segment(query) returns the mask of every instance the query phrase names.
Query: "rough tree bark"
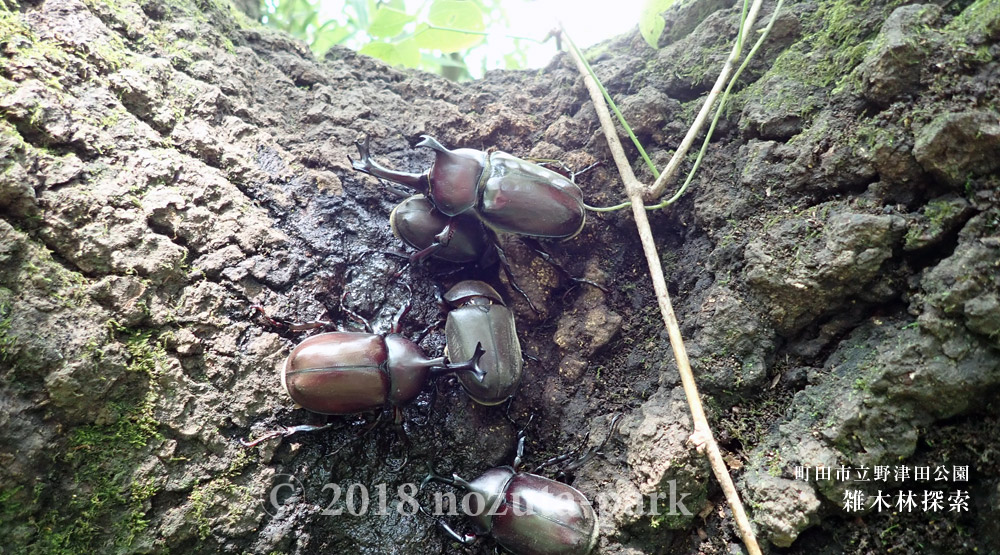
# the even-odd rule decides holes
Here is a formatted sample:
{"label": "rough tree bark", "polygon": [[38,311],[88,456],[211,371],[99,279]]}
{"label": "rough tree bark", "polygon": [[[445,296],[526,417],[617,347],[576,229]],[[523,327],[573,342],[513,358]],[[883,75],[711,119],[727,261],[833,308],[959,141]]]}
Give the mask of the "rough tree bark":
{"label": "rough tree bark", "polygon": [[[575,169],[609,158],[585,90],[569,59],[560,56],[542,71],[492,72],[479,82],[457,84],[423,73],[397,70],[337,47],[319,61],[299,42],[259,26],[223,2],[45,0],[7,5],[0,18],[0,424],[0,535],[5,552],[454,553],[458,548],[401,498],[433,468],[469,477],[511,460],[517,427],[527,426],[529,464],[605,439],[612,414],[626,415],[601,455],[578,471],[573,483],[598,507],[602,553],[720,553],[739,543],[703,459],[686,443],[691,423],[628,213],[592,216],[579,238],[547,246],[569,271],[608,285],[611,293],[571,285],[516,238],[502,238],[517,279],[543,313],[535,315],[494,268],[405,268],[381,251],[400,248],[385,220],[398,198],[383,185],[350,169],[353,141],[369,133],[378,160],[409,172],[427,168],[431,154],[410,147],[425,132],[448,146],[501,149],[523,157],[559,158]],[[916,4],[813,0],[790,3],[740,90],[686,199],[651,218],[699,385],[761,537],[785,553],[880,551],[886,545],[955,553],[988,552],[997,542],[1000,423],[992,396],[1000,382],[1000,125],[998,121],[1000,10],[989,0]],[[388,425],[362,436],[362,418],[336,418],[334,429],[245,449],[237,440],[314,418],[289,405],[275,371],[299,336],[283,337],[253,319],[251,305],[294,320],[326,317],[350,327],[338,299],[384,328],[398,306],[413,298],[404,326],[411,337],[439,319],[434,286],[469,277],[485,279],[499,286],[514,309],[528,363],[520,392],[508,409],[476,407],[453,380],[441,379],[406,410],[411,461],[397,471],[403,448]],[[739,9],[695,1],[691,12],[668,13],[673,43],[653,51],[634,32],[610,42],[593,62],[656,162],[665,162],[730,48]],[[796,478],[796,467],[970,466],[970,481],[880,483]],[[931,490],[970,492],[968,512],[847,512],[844,494]],[[590,205],[617,203],[622,189],[607,166],[584,175],[580,183]],[[443,351],[442,333],[433,329],[420,343],[430,354]],[[359,513],[363,485],[371,506]]]}

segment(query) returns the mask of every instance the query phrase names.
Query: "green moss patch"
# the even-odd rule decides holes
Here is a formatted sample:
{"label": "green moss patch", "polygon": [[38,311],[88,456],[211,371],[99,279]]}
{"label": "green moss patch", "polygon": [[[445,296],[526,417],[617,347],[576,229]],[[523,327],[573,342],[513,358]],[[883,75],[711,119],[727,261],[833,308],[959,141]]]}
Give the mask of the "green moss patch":
{"label": "green moss patch", "polygon": [[[43,515],[36,525],[38,535],[34,544],[28,549],[28,553],[83,553],[104,552],[127,548],[148,526],[149,501],[160,489],[154,478],[144,475],[138,467],[162,438],[157,429],[158,423],[152,415],[158,394],[149,386],[166,356],[162,346],[152,342],[152,332],[123,330],[116,331],[130,356],[129,372],[134,372],[138,385],[108,404],[107,409],[114,417],[109,424],[81,426],[69,431],[66,450],[57,456],[57,463],[66,467],[62,474],[69,477],[65,482],[49,484],[47,495],[56,508]],[[69,496],[60,502],[59,496]]]}

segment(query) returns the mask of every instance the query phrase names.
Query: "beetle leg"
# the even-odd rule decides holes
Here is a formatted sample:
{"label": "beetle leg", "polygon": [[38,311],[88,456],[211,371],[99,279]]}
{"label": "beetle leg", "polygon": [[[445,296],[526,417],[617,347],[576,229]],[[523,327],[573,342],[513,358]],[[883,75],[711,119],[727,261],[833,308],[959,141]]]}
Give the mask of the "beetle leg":
{"label": "beetle leg", "polygon": [[[572,473],[588,462],[604,448],[611,437],[617,429],[623,414],[619,413],[612,418],[608,433],[599,445],[586,449],[582,455],[559,470],[556,475],[557,478],[562,478]],[[534,469],[535,473],[542,468],[568,460],[576,456],[579,450],[555,457],[544,462]]]}
{"label": "beetle leg", "polygon": [[575,183],[576,177],[585,173],[595,168],[603,165],[603,161],[598,161],[580,170],[574,171],[571,173],[570,180]]}
{"label": "beetle leg", "polygon": [[495,237],[493,237],[492,241],[502,269],[507,277],[511,287],[521,295],[525,299],[531,310],[537,314],[541,314],[541,311],[535,306],[531,300],[519,285],[513,275],[512,270],[504,252]]}
{"label": "beetle leg", "polygon": [[389,180],[420,192],[426,193],[428,189],[428,178],[427,173],[417,174],[394,171],[377,164],[370,156],[370,135],[366,135],[364,142],[357,141],[355,144],[359,152],[360,160],[355,160],[348,157],[353,169],[383,179]]}
{"label": "beetle leg", "polygon": [[391,275],[390,281],[395,281],[401,276],[406,267],[412,263],[411,256],[404,252],[393,250],[384,250],[380,251],[377,251],[383,254],[393,256],[405,260],[398,270]]}
{"label": "beetle leg", "polygon": [[421,489],[432,481],[436,481],[464,489],[468,489],[472,486],[469,482],[454,474],[450,477],[437,474],[432,467],[428,465],[429,474],[422,480],[420,488]]}
{"label": "beetle leg", "polygon": [[546,251],[542,247],[535,239],[526,236],[521,238],[525,243],[550,265],[568,280],[577,283],[589,285],[598,289],[607,294],[610,291],[605,287],[593,281],[583,278],[574,277]]}
{"label": "beetle leg", "polygon": [[554,171],[568,178],[571,182],[575,183],[576,177],[585,173],[599,166],[603,166],[603,162],[598,161],[580,170],[575,171],[561,160],[547,159],[527,159],[543,167],[548,167]]}
{"label": "beetle leg", "polygon": [[427,326],[416,335],[414,342],[420,344],[429,333],[434,330],[441,327],[445,320],[443,316],[450,309],[443,297],[444,293],[442,285],[436,282],[432,282],[435,300],[438,308],[438,319]]}
{"label": "beetle leg", "polygon": [[404,199],[410,197],[413,193],[404,189],[391,184],[386,187],[391,193],[399,198],[403,198]]}
{"label": "beetle leg", "polygon": [[349,290],[345,287],[340,299],[340,310],[357,322],[362,324],[367,332],[373,333],[373,329],[369,321],[352,310],[347,307],[345,303],[346,299],[349,294]]}
{"label": "beetle leg", "polygon": [[441,232],[434,236],[434,242],[428,246],[408,256],[410,264],[416,265],[424,262],[427,258],[433,256],[439,249],[447,247],[455,233],[455,229],[452,222],[454,220],[450,219]]}
{"label": "beetle leg", "polygon": [[[422,265],[426,259],[434,255],[437,251],[446,246],[446,243],[435,242],[427,247],[419,250],[412,254],[408,255],[404,253],[396,251],[380,251],[384,253],[406,259],[408,264],[413,265]],[[401,273],[402,269],[394,276],[397,277]]]}
{"label": "beetle leg", "polygon": [[428,258],[446,245],[436,242],[423,249],[417,251],[407,257],[410,264],[415,265],[421,264]]}
{"label": "beetle leg", "polygon": [[328,423],[320,426],[304,424],[285,428],[280,428],[267,433],[255,440],[251,441],[240,439],[240,443],[245,447],[253,447],[265,441],[278,437],[287,437],[296,433],[303,432],[310,432],[323,430],[331,427],[334,423]]}
{"label": "beetle leg", "polygon": [[441,529],[454,540],[464,545],[471,545],[479,538],[474,534],[466,534],[462,535],[453,530],[444,520],[439,520],[438,524]]}
{"label": "beetle leg", "polygon": [[332,322],[319,320],[306,322],[292,322],[283,318],[268,316],[264,308],[258,305],[253,305],[251,308],[256,316],[266,325],[281,331],[291,331],[295,332],[327,327],[334,327]]}
{"label": "beetle leg", "polygon": [[451,485],[454,485],[449,478],[437,474],[430,462],[427,463],[428,469],[428,474],[424,478],[421,483],[418,491],[422,490],[427,484],[433,481],[437,481]]}
{"label": "beetle leg", "polygon": [[[437,474],[433,467],[428,463],[428,473],[422,481],[418,489],[418,495],[428,483],[435,481],[461,488],[466,489],[471,486],[468,482],[454,474],[450,477],[448,477]],[[471,534],[460,535],[456,532],[443,520],[439,519],[438,524],[451,538],[463,544],[468,545],[472,543],[477,539],[477,535]],[[435,516],[424,508],[423,504],[418,502],[418,506],[420,511],[429,516]]]}
{"label": "beetle leg", "polygon": [[453,219],[449,219],[442,231],[435,235],[435,244],[442,246],[447,246],[454,235],[455,231],[453,223]]}
{"label": "beetle leg", "polygon": [[418,333],[415,337],[414,342],[418,344],[421,343],[428,333],[440,327],[441,323],[440,321],[431,324],[426,327]]}
{"label": "beetle leg", "polygon": [[408,291],[410,298],[400,308],[394,317],[390,329],[390,333],[399,333],[401,326],[401,321],[410,310],[411,309],[412,295],[412,288],[407,284],[404,285]]}
{"label": "beetle leg", "polygon": [[566,163],[559,159],[537,158],[530,157],[525,159],[525,160],[564,176],[572,180],[573,171]]}
{"label": "beetle leg", "polygon": [[[534,414],[530,415],[527,423],[518,431],[517,436],[518,440],[512,467],[517,472],[522,461],[524,452],[525,439],[527,435],[526,430],[531,424],[534,418]],[[505,415],[510,422],[516,425],[509,415]],[[510,407],[508,405],[508,412]]]}
{"label": "beetle leg", "polygon": [[[572,452],[563,454],[546,460],[534,468],[531,472],[536,474],[541,470],[546,467],[563,462],[572,458],[577,454],[577,450]],[[558,476],[564,475],[566,469],[562,469],[556,474]],[[588,461],[591,455],[588,454],[583,462]]]}
{"label": "beetle leg", "polygon": [[525,443],[525,433],[523,429],[518,433],[518,440],[515,457],[513,463],[513,467],[516,473],[519,468],[523,458]]}

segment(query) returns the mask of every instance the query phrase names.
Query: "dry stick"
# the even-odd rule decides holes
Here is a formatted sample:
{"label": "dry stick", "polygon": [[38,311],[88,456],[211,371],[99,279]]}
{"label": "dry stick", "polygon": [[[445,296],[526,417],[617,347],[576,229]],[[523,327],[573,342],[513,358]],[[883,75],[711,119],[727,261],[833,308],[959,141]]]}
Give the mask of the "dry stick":
{"label": "dry stick", "polygon": [[599,88],[587,70],[580,54],[572,44],[569,50],[585,82],[600,120],[605,137],[625,186],[648,265],[658,303],[668,334],[694,423],[694,431],[690,439],[700,451],[706,452],[714,473],[722,488],[733,513],[745,546],[751,555],[760,555],[761,551],[736,489],[708,423],[700,398],[668,292],[659,257],[643,204],[643,185],[635,176],[622,147],[618,135]]}
{"label": "dry stick", "polygon": [[[651,199],[656,199],[662,196],[667,185],[667,181],[675,174],[684,158],[703,127],[718,97],[725,86],[742,51],[743,41],[741,40],[735,44],[715,84],[707,97],[704,105],[696,117],[694,122],[664,170],[649,189],[643,191]],[[764,0],[755,0],[747,13],[742,30],[742,37],[749,38],[762,4]]]}

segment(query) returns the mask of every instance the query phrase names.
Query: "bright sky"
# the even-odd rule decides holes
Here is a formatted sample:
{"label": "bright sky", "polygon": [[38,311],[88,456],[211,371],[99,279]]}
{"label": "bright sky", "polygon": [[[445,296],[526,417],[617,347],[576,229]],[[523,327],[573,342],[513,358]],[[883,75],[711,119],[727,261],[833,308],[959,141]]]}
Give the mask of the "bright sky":
{"label": "bright sky", "polygon": [[[580,1],[566,0],[502,0],[511,22],[513,33],[530,37],[544,37],[548,31],[556,27],[560,19],[578,46],[584,48],[628,31],[637,25],[644,0],[584,0]],[[546,64],[556,52],[553,43],[531,49],[528,53],[530,67],[540,67]]]}

